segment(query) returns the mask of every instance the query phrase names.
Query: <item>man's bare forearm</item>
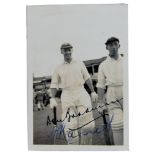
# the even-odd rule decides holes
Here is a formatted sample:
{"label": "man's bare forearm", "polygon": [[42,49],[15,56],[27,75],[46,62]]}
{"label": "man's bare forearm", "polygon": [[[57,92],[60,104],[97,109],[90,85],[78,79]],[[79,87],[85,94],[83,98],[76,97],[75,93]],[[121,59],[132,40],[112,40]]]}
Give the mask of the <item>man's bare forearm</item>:
{"label": "man's bare forearm", "polygon": [[105,90],[102,88],[98,88],[97,91],[98,95],[98,99],[100,103],[104,103],[105,101]]}
{"label": "man's bare forearm", "polygon": [[51,93],[50,94],[51,98],[54,98],[56,96],[57,90],[56,88],[51,88]]}
{"label": "man's bare forearm", "polygon": [[91,91],[92,92],[94,92],[94,89],[93,84],[91,79],[89,78],[90,79],[86,80],[86,83]]}

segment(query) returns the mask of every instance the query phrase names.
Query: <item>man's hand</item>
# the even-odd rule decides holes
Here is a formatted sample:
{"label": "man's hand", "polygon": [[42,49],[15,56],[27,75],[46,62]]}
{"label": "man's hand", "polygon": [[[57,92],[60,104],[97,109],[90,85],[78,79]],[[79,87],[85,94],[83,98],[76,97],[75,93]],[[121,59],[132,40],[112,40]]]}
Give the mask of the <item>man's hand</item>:
{"label": "man's hand", "polygon": [[92,102],[97,102],[98,98],[98,94],[97,96],[96,92],[92,92],[91,95]]}
{"label": "man's hand", "polygon": [[57,102],[56,102],[55,98],[51,98],[50,101],[50,108],[52,109],[57,106]]}

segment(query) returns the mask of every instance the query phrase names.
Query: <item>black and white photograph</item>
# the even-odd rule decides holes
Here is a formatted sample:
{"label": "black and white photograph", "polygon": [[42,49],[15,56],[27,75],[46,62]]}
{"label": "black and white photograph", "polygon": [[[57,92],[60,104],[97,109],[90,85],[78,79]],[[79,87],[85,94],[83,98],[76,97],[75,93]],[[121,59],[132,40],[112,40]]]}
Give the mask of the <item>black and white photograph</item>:
{"label": "black and white photograph", "polygon": [[128,128],[129,124],[128,119],[128,4],[76,4],[74,5],[39,5],[27,6],[26,10],[27,42],[28,93],[28,138],[30,150],[92,150],[128,150],[128,139],[129,133]]}

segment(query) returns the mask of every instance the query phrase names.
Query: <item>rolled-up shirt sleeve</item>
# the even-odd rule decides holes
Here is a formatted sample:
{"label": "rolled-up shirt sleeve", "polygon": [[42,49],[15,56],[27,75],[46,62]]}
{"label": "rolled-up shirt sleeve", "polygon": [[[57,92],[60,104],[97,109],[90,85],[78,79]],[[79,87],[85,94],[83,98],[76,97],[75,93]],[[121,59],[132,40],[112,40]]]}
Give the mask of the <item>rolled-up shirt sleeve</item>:
{"label": "rolled-up shirt sleeve", "polygon": [[60,79],[59,81],[60,78],[58,73],[56,69],[52,75],[51,79],[51,83],[50,88],[54,88],[58,89],[59,87],[59,83]]}
{"label": "rolled-up shirt sleeve", "polygon": [[96,87],[100,88],[105,89],[106,78],[104,74],[103,66],[101,65],[99,66],[98,75],[98,82],[96,86]]}
{"label": "rolled-up shirt sleeve", "polygon": [[90,76],[83,62],[81,64],[81,69],[83,77],[85,81],[89,79],[90,77]]}

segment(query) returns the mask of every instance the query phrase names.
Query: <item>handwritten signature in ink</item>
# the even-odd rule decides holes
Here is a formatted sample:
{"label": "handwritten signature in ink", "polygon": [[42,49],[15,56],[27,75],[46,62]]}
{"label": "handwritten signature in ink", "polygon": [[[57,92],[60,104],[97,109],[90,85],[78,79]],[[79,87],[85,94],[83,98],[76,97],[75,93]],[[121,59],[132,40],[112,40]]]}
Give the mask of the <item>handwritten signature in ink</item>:
{"label": "handwritten signature in ink", "polygon": [[[104,122],[105,123],[99,126],[101,127],[97,127],[86,131],[81,131],[83,132],[79,131],[78,134],[79,135],[74,135],[74,133],[73,135],[74,131],[79,130],[85,126],[102,117],[104,117],[103,115],[99,116],[91,121],[87,123],[80,127],[73,129],[68,128],[68,130],[66,128],[66,131],[68,131],[67,133],[67,137],[70,138],[67,140],[71,141],[74,137],[75,138],[80,135],[81,136],[91,134],[101,134],[99,133],[106,131],[104,130],[109,129],[111,128],[111,124],[114,116],[114,113],[112,116],[106,123]],[[53,127],[51,134],[50,133],[49,137],[54,137],[55,135],[58,139],[60,136],[64,136],[65,139],[65,134],[64,130],[65,130],[65,126],[64,124],[60,124],[58,125]]]}
{"label": "handwritten signature in ink", "polygon": [[[104,106],[103,104],[101,107],[101,105],[97,107],[95,107],[90,109],[88,108],[82,113],[79,112],[77,115],[73,114],[70,114],[70,110],[68,107],[68,109],[64,118],[65,119],[56,120],[56,118],[50,119],[50,117],[48,114],[47,119],[47,123],[46,121],[47,127],[49,124],[50,126],[52,122],[55,126],[58,122],[64,122],[67,117],[69,121],[71,119],[69,118],[74,118],[79,117],[86,114],[87,113],[91,112],[95,110],[99,110],[97,109],[105,107]],[[118,102],[123,99],[120,99],[120,100],[113,101],[110,103],[112,103]],[[98,113],[102,115],[100,112]]]}

